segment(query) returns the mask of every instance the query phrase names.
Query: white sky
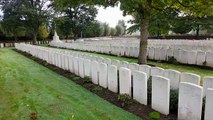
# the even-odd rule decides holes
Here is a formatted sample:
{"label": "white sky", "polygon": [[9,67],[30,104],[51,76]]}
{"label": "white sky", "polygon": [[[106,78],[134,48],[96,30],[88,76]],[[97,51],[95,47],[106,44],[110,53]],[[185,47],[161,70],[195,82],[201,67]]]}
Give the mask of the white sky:
{"label": "white sky", "polygon": [[115,27],[117,24],[119,20],[123,20],[125,21],[127,26],[129,27],[131,25],[126,22],[128,21],[133,17],[129,16],[130,15],[124,17],[123,14],[124,13],[120,10],[120,6],[118,5],[119,6],[111,7],[104,8],[102,7],[98,7],[98,13],[96,19],[97,20],[99,21],[108,23],[110,27]]}

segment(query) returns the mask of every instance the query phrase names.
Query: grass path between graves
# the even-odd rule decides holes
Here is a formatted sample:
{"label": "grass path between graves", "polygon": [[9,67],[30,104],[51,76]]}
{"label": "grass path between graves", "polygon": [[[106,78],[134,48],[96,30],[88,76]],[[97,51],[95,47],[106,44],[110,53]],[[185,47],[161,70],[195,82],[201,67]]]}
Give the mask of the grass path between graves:
{"label": "grass path between graves", "polygon": [[123,110],[105,101],[99,97],[76,84],[70,80],[50,70],[27,58],[17,53],[11,49],[5,48],[0,49],[0,120],[35,120],[36,118],[39,120],[114,120],[132,120],[141,119],[134,115]]}
{"label": "grass path between graves", "polygon": [[[210,69],[201,68],[197,66],[193,66],[177,64],[167,63],[163,62],[165,63],[153,61],[151,61],[149,59],[148,64],[149,64],[159,67],[166,69],[172,69],[182,72],[186,72],[193,73],[197,74],[201,76],[201,79],[203,79],[204,76],[213,76],[213,69],[210,70]],[[135,58],[118,57],[118,56],[109,55],[97,53],[88,52],[80,51],[82,52],[97,56],[104,57],[104,58],[108,58],[116,60],[132,62],[133,63],[137,63],[138,60]],[[41,45],[45,47],[50,47],[47,44],[45,45]],[[202,80],[201,82],[202,85]],[[74,51],[73,49],[72,51]]]}

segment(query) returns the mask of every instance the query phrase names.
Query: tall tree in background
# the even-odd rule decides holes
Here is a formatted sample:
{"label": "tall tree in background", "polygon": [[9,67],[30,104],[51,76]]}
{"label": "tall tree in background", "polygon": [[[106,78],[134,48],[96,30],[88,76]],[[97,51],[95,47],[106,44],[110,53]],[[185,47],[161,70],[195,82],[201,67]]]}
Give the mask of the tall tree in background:
{"label": "tall tree in background", "polygon": [[39,32],[39,28],[42,24],[46,24],[51,16],[51,13],[50,15],[51,10],[48,6],[50,1],[48,0],[23,0],[22,7],[22,20],[24,21],[25,25],[26,29],[27,27],[28,34],[32,36],[35,45],[37,42],[37,37]]}
{"label": "tall tree in background", "polygon": [[95,18],[97,13],[97,9],[94,6],[82,4],[78,3],[81,1],[63,1],[55,0],[53,4],[55,10],[59,12],[62,16],[67,17],[68,17],[72,27],[72,33],[74,34],[74,38],[77,39],[79,34],[83,31],[84,25],[90,22],[94,21]]}
{"label": "tall tree in background", "polygon": [[50,18],[50,13],[51,11],[48,6],[48,4],[51,2],[48,0],[1,0],[0,2],[1,8],[4,14],[4,16],[3,17],[6,25],[4,27],[6,30],[14,34],[17,31],[21,30],[22,27],[26,28],[26,32],[31,36],[32,36],[34,43],[36,43],[39,30],[39,28],[43,23],[47,23],[49,16]]}
{"label": "tall tree in background", "polygon": [[2,1],[4,0],[0,1],[1,8],[3,12],[3,16],[1,24],[3,33],[7,36],[11,37],[15,37],[14,38],[16,42],[20,36],[25,36],[25,34],[26,30],[22,21],[21,20],[21,16],[20,11],[21,13],[20,5],[21,7],[21,2],[19,1]]}
{"label": "tall tree in background", "polygon": [[122,35],[124,35],[126,31],[126,27],[125,22],[124,20],[119,20],[118,23],[115,28],[116,28],[116,34],[117,36]]}

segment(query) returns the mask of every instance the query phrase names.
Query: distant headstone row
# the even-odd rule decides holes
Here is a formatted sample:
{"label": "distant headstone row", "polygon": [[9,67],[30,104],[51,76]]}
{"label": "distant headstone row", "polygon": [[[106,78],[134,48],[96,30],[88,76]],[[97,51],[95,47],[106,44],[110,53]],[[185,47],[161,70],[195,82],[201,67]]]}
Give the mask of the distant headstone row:
{"label": "distant headstone row", "polygon": [[[14,47],[16,43],[0,43],[0,48],[10,47]],[[50,42],[48,41],[37,41],[37,45],[44,44],[48,44]],[[33,42],[32,42],[22,42],[20,43],[33,44]]]}
{"label": "distant headstone row", "polygon": [[15,44],[16,49],[26,52],[32,55],[58,67],[71,72],[83,78],[86,77],[90,77],[92,82],[103,87],[108,89],[113,92],[121,94],[127,94],[140,103],[146,105],[148,104],[147,89],[148,85],[147,84],[150,77],[152,78],[152,84],[151,107],[155,110],[163,114],[168,115],[170,106],[170,93],[171,89],[178,90],[179,95],[178,104],[178,119],[183,120],[201,120],[202,108],[203,102],[203,98],[206,97],[205,114],[205,120],[213,120],[212,108],[213,110],[213,77],[205,77],[203,87],[200,86],[200,76],[195,74],[189,73],[183,73],[173,70],[167,70],[157,67],[153,67],[146,65],[139,65],[135,63],[130,63],[123,61],[107,59],[100,57],[94,56],[80,52],[76,52],[65,50],[56,49],[24,44]]}
{"label": "distant headstone row", "polygon": [[[150,40],[147,55],[148,59],[152,60],[165,61],[176,62],[184,64],[203,66],[213,67],[213,41],[184,41],[162,40]],[[85,51],[95,52],[99,53],[110,54],[120,56],[133,57],[137,58],[139,54],[139,41],[133,40],[132,41],[128,40],[103,40],[99,41],[89,41],[79,42],[69,43],[65,43],[49,44],[52,46],[66,48]]]}

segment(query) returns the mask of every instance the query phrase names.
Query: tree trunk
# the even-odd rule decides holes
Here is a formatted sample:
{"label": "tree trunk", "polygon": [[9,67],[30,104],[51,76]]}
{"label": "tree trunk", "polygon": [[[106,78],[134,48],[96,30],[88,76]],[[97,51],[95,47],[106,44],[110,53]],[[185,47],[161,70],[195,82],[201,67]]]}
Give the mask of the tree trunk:
{"label": "tree trunk", "polygon": [[15,43],[16,42],[18,41],[18,37],[16,36],[14,36]]}
{"label": "tree trunk", "polygon": [[33,44],[36,45],[37,43],[37,35],[34,34],[33,37]]}
{"label": "tree trunk", "polygon": [[196,39],[199,39],[199,33],[200,27],[199,29],[200,25],[198,24],[197,23],[196,35]]}
{"label": "tree trunk", "polygon": [[139,52],[138,63],[141,64],[146,64],[147,62],[147,53],[148,39],[149,33],[148,29],[149,25],[149,15],[143,15],[142,20],[141,18],[140,29],[141,34],[140,39],[140,45]]}

